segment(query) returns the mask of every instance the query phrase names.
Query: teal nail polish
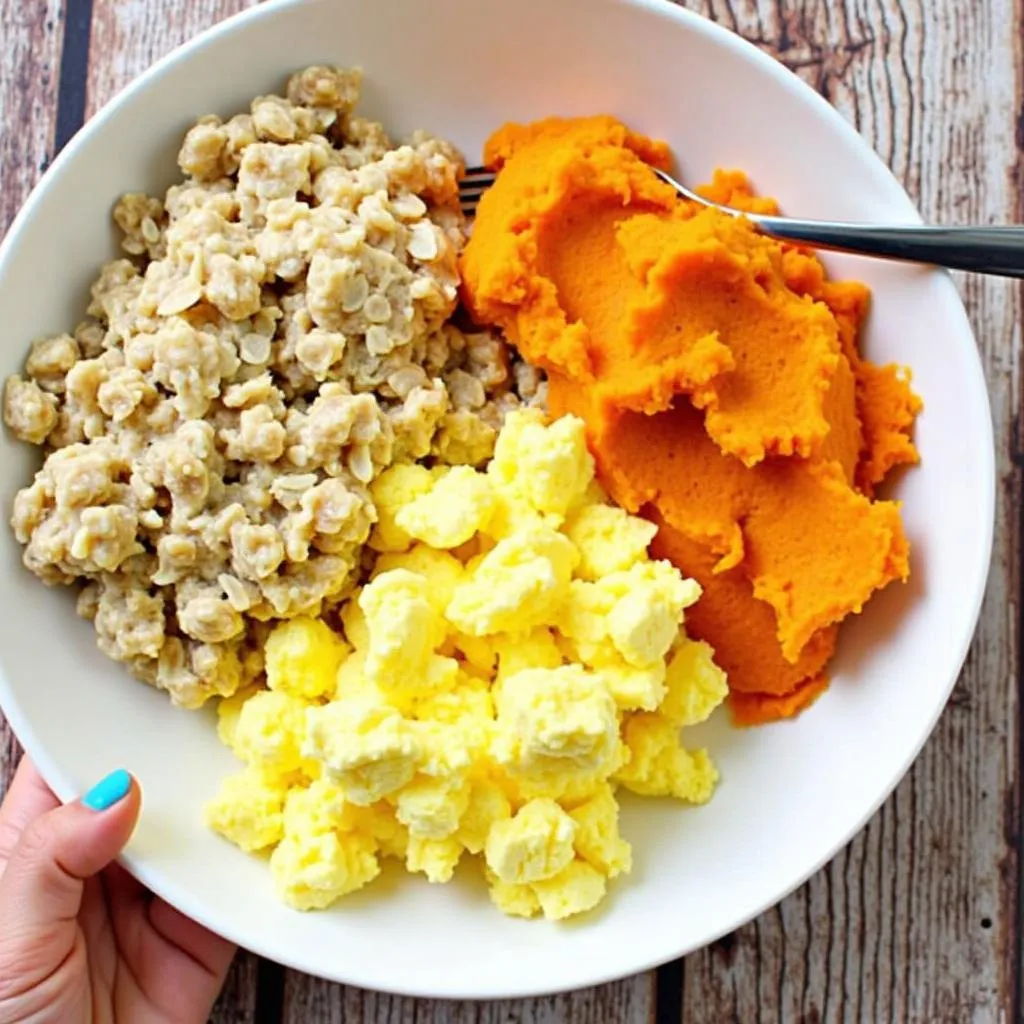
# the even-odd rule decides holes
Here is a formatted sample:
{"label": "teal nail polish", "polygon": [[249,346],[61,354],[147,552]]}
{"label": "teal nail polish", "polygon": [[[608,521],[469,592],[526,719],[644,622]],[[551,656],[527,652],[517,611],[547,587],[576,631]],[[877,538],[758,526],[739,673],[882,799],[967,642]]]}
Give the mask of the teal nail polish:
{"label": "teal nail polish", "polygon": [[132,775],[121,768],[112,772],[91,788],[82,798],[82,803],[94,811],[103,811],[109,808],[127,796],[131,789]]}

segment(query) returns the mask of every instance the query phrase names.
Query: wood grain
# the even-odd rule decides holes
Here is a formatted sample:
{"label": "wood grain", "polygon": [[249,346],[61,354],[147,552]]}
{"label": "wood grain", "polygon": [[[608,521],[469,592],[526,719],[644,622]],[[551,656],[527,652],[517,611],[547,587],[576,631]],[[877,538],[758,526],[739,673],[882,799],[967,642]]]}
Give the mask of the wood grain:
{"label": "wood grain", "polygon": [[[53,157],[54,135],[57,112],[57,94],[64,10],[62,0],[51,0],[27,5],[18,0],[0,0],[0,25],[3,25],[0,50],[0,126],[5,126],[0,132],[0,238],[4,235],[22,203]],[[0,714],[0,795],[5,792],[22,753],[12,732]]]}
{"label": "wood grain", "polygon": [[255,5],[256,0],[126,0],[93,0],[92,35],[88,75],[86,112],[90,116],[139,74],[168,52],[210,26],[243,9]]}
{"label": "wood grain", "polygon": [[470,1024],[613,1024],[644,1024],[654,1019],[654,972],[630,980],[548,998],[474,1003],[407,999],[335,985],[289,972],[285,989],[284,1024]]}
{"label": "wood grain", "polygon": [[17,0],[0,0],[0,22],[3,26],[3,45],[0,49],[0,123],[5,127],[0,133],[0,237],[4,234],[28,193],[52,158],[63,11],[61,0],[26,5]]}
{"label": "wood grain", "polygon": [[[978,635],[950,705],[908,778],[852,845],[797,893],[750,925],[685,961],[682,1019],[688,1024],[734,1021],[865,1021],[991,1022],[1017,1020],[1018,931],[1020,507],[1020,288],[1003,280],[959,279],[983,356],[996,426],[1000,498],[992,572]],[[828,5],[810,0],[713,0],[688,4],[732,27],[793,67],[863,132],[932,221],[994,223],[1022,219],[1019,154],[1014,133],[1020,111],[1020,55],[1008,41],[1021,39],[1020,7],[1006,0],[836,0]]]}

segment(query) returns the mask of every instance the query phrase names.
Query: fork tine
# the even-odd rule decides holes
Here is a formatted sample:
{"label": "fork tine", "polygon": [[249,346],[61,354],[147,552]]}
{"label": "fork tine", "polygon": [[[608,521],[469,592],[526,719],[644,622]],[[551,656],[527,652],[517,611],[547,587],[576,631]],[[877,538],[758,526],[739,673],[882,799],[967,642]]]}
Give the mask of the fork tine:
{"label": "fork tine", "polygon": [[475,213],[478,205],[483,196],[495,182],[496,174],[487,168],[480,166],[467,168],[463,177],[459,183],[459,196],[460,206],[464,215],[471,218]]}

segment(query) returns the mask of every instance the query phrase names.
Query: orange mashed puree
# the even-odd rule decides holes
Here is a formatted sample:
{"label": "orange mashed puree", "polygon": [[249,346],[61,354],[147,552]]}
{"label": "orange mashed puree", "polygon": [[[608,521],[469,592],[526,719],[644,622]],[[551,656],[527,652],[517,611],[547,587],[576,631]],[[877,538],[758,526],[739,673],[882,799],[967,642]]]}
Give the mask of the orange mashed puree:
{"label": "orange mashed puree", "polygon": [[[482,202],[462,261],[465,301],[476,320],[499,326],[525,358],[548,371],[551,414],[573,412],[584,418],[601,479],[616,502],[660,525],[651,550],[703,584],[704,596],[687,614],[688,633],[709,641],[728,676],[734,719],[749,725],[795,714],[823,691],[839,623],[889,582],[909,576],[908,549],[896,502],[873,500],[874,489],[894,466],[918,461],[909,433],[920,405],[899,368],[868,363],[858,353],[857,338],[870,295],[860,282],[829,282],[814,255],[759,235],[748,221],[680,199],[650,168],[668,166],[668,149],[606,116],[505,126],[487,142],[484,161],[501,172]],[[747,211],[775,212],[774,201],[755,197],[742,174],[718,172],[704,196]]]}

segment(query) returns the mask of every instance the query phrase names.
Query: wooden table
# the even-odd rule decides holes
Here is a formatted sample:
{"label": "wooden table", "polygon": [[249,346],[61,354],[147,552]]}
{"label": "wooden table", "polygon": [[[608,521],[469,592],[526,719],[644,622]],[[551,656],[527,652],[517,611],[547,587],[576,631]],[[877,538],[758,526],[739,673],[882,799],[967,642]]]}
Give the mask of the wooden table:
{"label": "wooden table", "polygon": [[[562,997],[480,1005],[407,1000],[326,984],[241,953],[212,1018],[218,1022],[321,1021],[375,1024],[502,1024],[568,1021],[597,1024],[768,1022],[1010,1022],[1020,1014],[1020,745],[1019,713],[1021,596],[1021,288],[1005,281],[976,278],[959,280],[981,346],[995,418],[999,489],[993,570],[980,626],[966,669],[931,741],[902,785],[848,849],[783,904],[707,949],[647,975]],[[917,201],[927,218],[948,223],[1024,221],[1024,4],[1018,0],[687,0],[687,5],[741,33],[795,69],[857,125]],[[0,233],[4,230],[43,170],[78,127],[130,80],[173,47],[251,0],[0,0]],[[0,719],[0,779],[8,778],[20,752]]]}

